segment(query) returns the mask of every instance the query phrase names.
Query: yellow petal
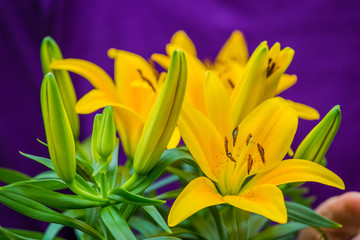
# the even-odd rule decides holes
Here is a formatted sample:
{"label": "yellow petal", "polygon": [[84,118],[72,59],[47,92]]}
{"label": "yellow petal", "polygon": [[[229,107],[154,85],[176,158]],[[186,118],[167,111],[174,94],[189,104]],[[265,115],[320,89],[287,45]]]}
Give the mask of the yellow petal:
{"label": "yellow petal", "polygon": [[104,94],[101,90],[95,89],[89,92],[80,99],[77,103],[75,107],[76,112],[82,114],[86,114],[91,113],[99,109],[109,105],[110,106],[117,106],[122,105],[118,102],[116,102],[108,98],[108,96]]}
{"label": "yellow petal", "polygon": [[222,158],[225,158],[224,142],[224,138],[220,136],[218,132],[209,119],[205,117],[202,113],[185,103],[184,102],[182,112],[179,119],[178,126],[181,134],[186,145],[203,172],[210,178],[215,181],[218,181],[218,178],[222,171],[224,162]]}
{"label": "yellow petal", "polygon": [[171,39],[171,43],[178,46],[178,48],[189,53],[195,57],[196,57],[197,53],[196,54],[196,49],[193,43],[186,33],[184,31],[180,30],[181,31],[178,31],[173,35]]}
{"label": "yellow petal", "polygon": [[[292,159],[283,161],[274,169],[268,172],[261,174],[257,175],[248,183],[250,186],[254,184],[258,185],[263,184],[268,184],[279,185],[292,182],[316,182],[335,187],[341,189],[345,188],[343,181],[336,174],[324,167],[319,164],[310,161],[304,160]],[[246,184],[245,188],[248,186]]]}
{"label": "yellow petal", "polygon": [[234,206],[247,211],[259,214],[269,219],[279,223],[287,223],[287,213],[282,192],[276,186],[269,184],[264,184],[255,187],[243,192],[236,196],[234,195],[228,195],[223,197],[226,202]]}
{"label": "yellow petal", "polygon": [[220,51],[216,59],[217,64],[222,62],[231,61],[235,61],[241,65],[245,65],[248,60],[248,52],[246,44],[246,42],[243,35],[239,30],[235,30],[226,42]]}
{"label": "yellow petal", "polygon": [[[202,112],[202,113],[206,113],[206,110],[204,96],[204,86],[206,69],[202,62],[197,58],[190,54],[184,51],[186,58],[188,71],[187,80],[188,78],[187,84],[187,88],[185,98],[191,105]],[[170,57],[172,53],[176,48],[176,46],[172,44],[168,44],[166,49]]]}
{"label": "yellow petal", "polygon": [[231,119],[230,104],[230,98],[225,87],[222,82],[215,74],[210,71],[206,72],[205,89],[205,100],[207,112],[207,115],[219,132],[220,136],[227,136],[229,139],[231,136],[231,131],[233,130],[232,125]]}
{"label": "yellow petal", "polygon": [[300,118],[308,120],[316,120],[320,118],[320,116],[319,112],[315,109],[309,106],[299,103],[288,100],[287,100],[289,104],[297,113],[299,117]]}
{"label": "yellow petal", "polygon": [[151,59],[156,62],[162,67],[165,69],[168,69],[170,65],[171,59],[170,57],[162,54],[156,54],[156,53],[151,55]]}
{"label": "yellow petal", "polygon": [[[154,101],[156,93],[159,89],[156,89],[157,85],[157,81],[155,73],[151,65],[144,59],[138,55],[130,52],[113,49],[108,50],[108,56],[115,59],[115,79],[118,95],[121,96],[124,104],[130,107],[145,118],[149,112]],[[140,82],[144,83],[142,88],[134,87],[134,82]]]}
{"label": "yellow petal", "polygon": [[275,95],[277,95],[281,93],[291,87],[296,83],[297,79],[296,75],[283,74],[280,79],[279,83],[275,92]]}
{"label": "yellow petal", "polygon": [[[263,163],[256,144],[252,146],[249,152],[252,155],[254,162],[251,169],[252,174],[266,171],[275,167],[285,156],[289,149],[297,129],[298,119],[296,112],[287,104],[286,100],[279,97],[275,97],[263,102],[248,115],[239,126],[238,137],[237,144],[235,150],[241,152],[246,146],[246,141],[250,133],[254,141],[262,146],[264,150],[264,155],[265,163]],[[240,153],[234,152],[235,156]],[[246,158],[243,163],[246,164]]]}
{"label": "yellow petal", "polygon": [[84,60],[78,59],[64,59],[62,60],[58,60],[51,63],[51,69],[61,70],[65,70],[73,72],[80,75],[85,78],[96,88],[101,90],[108,95],[108,97],[113,99],[117,99],[116,95],[115,86],[110,76],[102,69],[98,66],[90,62]]}
{"label": "yellow petal", "polygon": [[173,134],[167,146],[167,150],[168,149],[176,148],[178,145],[180,141],[181,137],[179,129],[176,127],[174,130]]}
{"label": "yellow petal", "polygon": [[249,61],[246,66],[240,83],[236,85],[234,90],[231,96],[232,106],[231,110],[233,117],[233,125],[236,126],[242,121],[247,114],[257,106],[262,98],[264,90],[264,85],[266,77],[266,70],[268,62],[268,58],[267,54],[268,50],[267,43],[263,41],[257,48],[252,55]]}
{"label": "yellow petal", "polygon": [[143,130],[145,120],[138,114],[130,108],[122,105],[114,107],[114,112],[115,120],[116,124],[124,151],[128,158],[133,159],[139,140]]}
{"label": "yellow petal", "polygon": [[170,210],[168,218],[168,226],[172,227],[178,224],[203,208],[224,203],[223,197],[219,194],[214,184],[208,178],[204,177],[199,177],[190,182],[180,194],[174,203]]}

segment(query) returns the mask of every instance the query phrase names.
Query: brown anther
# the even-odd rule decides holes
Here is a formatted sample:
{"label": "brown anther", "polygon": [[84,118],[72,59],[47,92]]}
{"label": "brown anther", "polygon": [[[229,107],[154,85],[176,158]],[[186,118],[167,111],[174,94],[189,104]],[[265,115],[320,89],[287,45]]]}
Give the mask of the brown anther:
{"label": "brown anther", "polygon": [[225,151],[227,155],[229,153],[228,148],[228,140],[226,136],[225,139]]}
{"label": "brown anther", "polygon": [[261,159],[263,163],[264,165],[265,163],[265,158],[264,153],[265,155],[264,149],[258,142],[257,144],[258,152],[259,152]]}
{"label": "brown anther", "polygon": [[139,71],[140,76],[142,79],[143,80],[151,87],[154,92],[156,92],[156,90],[152,83],[149,79],[145,77],[140,69],[137,69],[138,73]]}
{"label": "brown anther", "polygon": [[159,74],[160,73],[156,70],[154,62],[152,59],[148,59],[148,61],[155,75],[157,80],[158,80]]}
{"label": "brown anther", "polygon": [[233,130],[232,134],[233,138],[233,146],[235,147],[236,142],[238,133],[238,127],[237,127]]}
{"label": "brown anther", "polygon": [[227,152],[227,156],[232,162],[236,162],[236,161],[233,157],[230,151],[228,154]]}
{"label": "brown anther", "polygon": [[253,159],[251,154],[248,155],[247,168],[247,170],[248,176],[252,168],[253,164]]}
{"label": "brown anther", "polygon": [[235,86],[231,79],[229,77],[227,80],[231,88],[234,89],[235,87]]}
{"label": "brown anther", "polygon": [[249,133],[246,140],[246,145],[247,147],[249,143],[252,138],[252,137],[251,133]]}
{"label": "brown anther", "polygon": [[265,77],[269,77],[274,71],[275,66],[275,62],[273,62],[270,66],[270,62],[269,60],[269,65],[267,71],[267,76]]}

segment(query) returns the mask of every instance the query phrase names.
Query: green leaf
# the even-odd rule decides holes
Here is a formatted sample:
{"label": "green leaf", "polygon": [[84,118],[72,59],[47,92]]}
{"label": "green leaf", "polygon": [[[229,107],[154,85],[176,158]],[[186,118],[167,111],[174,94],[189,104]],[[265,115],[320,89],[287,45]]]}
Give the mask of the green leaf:
{"label": "green leaf", "polygon": [[78,229],[92,236],[96,239],[104,239],[99,232],[98,232],[90,226],[78,220],[61,214],[37,202],[23,196],[10,192],[0,189],[0,202],[1,202],[16,211],[26,216],[42,221],[56,223]]}
{"label": "green leaf", "polygon": [[33,238],[30,238],[19,235],[12,232],[4,228],[3,229],[0,225],[0,239],[18,240],[33,240]]}
{"label": "green leaf", "polygon": [[153,206],[143,206],[143,208],[155,221],[162,229],[169,233],[172,233],[170,229],[157,209]]}
{"label": "green leaf", "polygon": [[170,236],[162,236],[158,237],[155,237],[143,239],[146,240],[181,240],[181,239],[176,237]]}
{"label": "green leaf", "polygon": [[172,175],[169,176],[164,178],[157,181],[145,190],[145,193],[148,193],[155,190],[173,183],[179,180],[179,177]]}
{"label": "green leaf", "polygon": [[183,170],[173,167],[169,166],[166,170],[168,172],[174,175],[176,175],[181,179],[187,183],[191,182],[192,180],[196,178],[195,174],[190,172],[187,172]]}
{"label": "green leaf", "polygon": [[156,235],[160,232],[160,229],[155,225],[151,222],[146,219],[139,217],[134,216],[132,217],[131,217],[128,223],[129,223],[129,226],[137,231],[142,235],[146,237],[150,237]]}
{"label": "green leaf", "polygon": [[31,177],[27,175],[17,171],[11,169],[3,168],[0,167],[0,181],[5,182],[3,183],[10,184],[16,182],[30,180],[31,178]]}
{"label": "green leaf", "polygon": [[115,239],[122,240],[136,240],[135,236],[128,225],[126,221],[119,212],[114,206],[110,206],[103,208],[100,212],[100,217]]}
{"label": "green leaf", "polygon": [[[45,240],[50,240],[54,239],[59,232],[64,226],[60,224],[52,223],[47,227],[47,228],[42,239]],[[83,214],[77,210],[67,210],[62,213],[65,215],[74,218],[78,218],[82,216]]]}
{"label": "green leaf", "polygon": [[286,201],[285,204],[287,209],[288,215],[289,218],[301,223],[303,223],[310,226],[316,227],[333,228],[337,228],[342,227],[342,225],[332,221],[320,215],[309,208],[300,204],[293,202]]}
{"label": "green leaf", "polygon": [[281,224],[270,227],[253,237],[249,239],[252,240],[271,240],[278,239],[285,236],[290,234],[295,233],[304,228],[308,227],[308,225],[296,222],[290,222],[286,224]]}
{"label": "green leaf", "polygon": [[173,199],[177,198],[180,193],[181,193],[182,189],[179,189],[175,190],[163,193],[154,197],[156,199]]}
{"label": "green leaf", "polygon": [[122,188],[117,188],[112,190],[110,195],[107,196],[108,198],[118,202],[123,202],[135,205],[159,205],[165,203],[166,201],[155,199],[148,198],[143,196],[137,195],[126,190]]}
{"label": "green leaf", "polygon": [[80,197],[76,195],[69,195],[56,192],[41,187],[28,184],[12,184],[6,186],[2,188],[2,190],[14,193],[28,198],[45,205],[51,207],[58,209],[78,209],[95,207],[104,205],[104,203],[93,201]]}
{"label": "green leaf", "polygon": [[[12,187],[13,186],[30,185],[35,186],[49,190],[59,190],[63,189],[67,187],[65,183],[61,180],[57,179],[45,179],[43,180],[33,180],[18,182],[11,184]],[[6,186],[6,187],[10,186],[10,185]]]}
{"label": "green leaf", "polygon": [[42,164],[47,167],[53,170],[54,170],[54,167],[50,159],[37,156],[24,153],[20,151],[19,152],[20,154],[37,162]]}
{"label": "green leaf", "polygon": [[250,219],[249,217],[249,222],[248,237],[251,237],[257,234],[265,225],[269,220],[266,218],[260,215],[256,214],[251,214]]}

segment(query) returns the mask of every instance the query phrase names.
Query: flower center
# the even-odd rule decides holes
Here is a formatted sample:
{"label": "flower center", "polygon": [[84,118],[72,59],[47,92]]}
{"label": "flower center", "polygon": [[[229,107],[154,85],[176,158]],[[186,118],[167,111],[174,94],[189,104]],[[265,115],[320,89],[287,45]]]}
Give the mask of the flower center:
{"label": "flower center", "polygon": [[[238,130],[237,126],[232,133],[232,147],[229,146],[229,141],[226,136],[224,140],[224,145],[227,161],[226,168],[224,172],[224,185],[221,189],[222,194],[238,194],[246,178],[250,176],[252,170],[254,165],[254,159],[260,159],[264,165],[266,161],[264,148],[262,147],[260,143],[256,142],[251,133],[249,133],[246,139],[244,147],[242,149],[236,148],[237,142]],[[231,152],[230,147],[232,150]]]}

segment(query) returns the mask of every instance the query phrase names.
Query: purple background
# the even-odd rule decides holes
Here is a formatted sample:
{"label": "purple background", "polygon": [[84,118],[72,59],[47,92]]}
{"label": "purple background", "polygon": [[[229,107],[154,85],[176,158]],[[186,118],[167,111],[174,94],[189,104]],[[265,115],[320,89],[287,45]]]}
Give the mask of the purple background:
{"label": "purple background", "polygon": [[[185,30],[195,43],[200,58],[214,58],[222,45],[235,28],[243,31],[251,53],[262,40],[267,40],[270,45],[278,41],[284,46],[291,46],[295,51],[295,57],[287,72],[298,75],[298,83],[292,88],[284,93],[283,97],[310,105],[318,109],[322,117],[336,104],[341,104],[343,117],[340,129],[327,155],[329,168],[335,172],[344,180],[347,191],[359,190],[360,185],[359,172],[359,143],[360,129],[358,125],[360,92],[360,9],[356,1],[279,1],[275,2],[263,1],[250,1],[248,3],[237,1],[128,1],[121,3],[117,1],[78,1],[33,1],[0,0],[0,107],[1,111],[0,126],[0,166],[16,169],[33,176],[45,169],[32,161],[21,156],[17,151],[46,156],[46,150],[35,138],[45,139],[41,116],[39,95],[42,76],[39,51],[42,38],[50,34],[61,47],[64,56],[89,60],[103,67],[109,74],[113,75],[113,61],[107,57],[106,52],[111,47],[131,51],[147,58],[154,52],[163,53],[165,47],[174,32],[181,29]],[[45,226],[22,216],[0,204],[0,225],[7,227],[20,227],[37,230],[41,229]],[[316,194],[319,202],[342,191],[319,184],[308,184],[311,188],[311,193]],[[293,146],[295,150],[299,142],[318,121],[301,121]],[[72,74],[75,87],[80,97],[92,88],[85,80]],[[82,138],[88,136],[92,123],[91,116],[82,116],[81,120],[82,128]]]}

